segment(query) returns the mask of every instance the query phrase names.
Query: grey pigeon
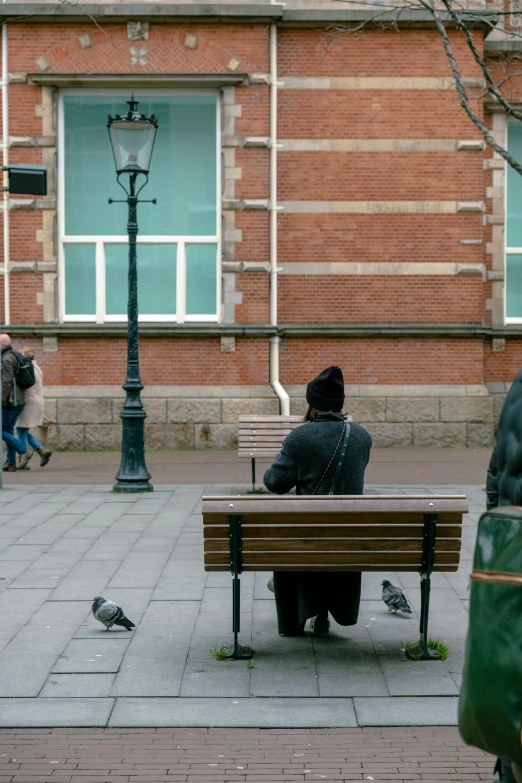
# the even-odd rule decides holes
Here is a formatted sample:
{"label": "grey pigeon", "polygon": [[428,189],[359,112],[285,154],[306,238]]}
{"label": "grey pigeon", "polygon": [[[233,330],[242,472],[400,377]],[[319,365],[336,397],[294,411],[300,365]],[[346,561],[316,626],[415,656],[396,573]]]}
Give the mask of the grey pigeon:
{"label": "grey pigeon", "polygon": [[382,599],[387,606],[389,611],[396,613],[400,611],[407,614],[411,614],[412,610],[403,591],[399,588],[391,584],[387,579],[382,582]]}
{"label": "grey pigeon", "polygon": [[92,606],[92,611],[94,618],[106,626],[106,631],[109,631],[113,625],[123,626],[129,631],[136,626],[125,616],[123,609],[115,603],[99,596],[94,598]]}

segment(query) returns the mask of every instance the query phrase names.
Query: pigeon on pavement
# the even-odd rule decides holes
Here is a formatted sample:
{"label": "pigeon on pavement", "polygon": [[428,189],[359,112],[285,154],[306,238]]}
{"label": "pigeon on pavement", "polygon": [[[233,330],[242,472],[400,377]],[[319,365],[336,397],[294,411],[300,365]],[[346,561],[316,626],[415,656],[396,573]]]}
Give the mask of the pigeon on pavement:
{"label": "pigeon on pavement", "polygon": [[399,588],[391,584],[387,579],[382,582],[382,599],[387,606],[389,611],[396,613],[400,611],[407,614],[411,614],[412,610],[403,591]]}
{"label": "pigeon on pavement", "polygon": [[122,608],[115,603],[100,596],[94,598],[92,606],[92,611],[94,618],[106,626],[105,631],[109,631],[113,625],[123,626],[129,631],[136,626],[126,617]]}

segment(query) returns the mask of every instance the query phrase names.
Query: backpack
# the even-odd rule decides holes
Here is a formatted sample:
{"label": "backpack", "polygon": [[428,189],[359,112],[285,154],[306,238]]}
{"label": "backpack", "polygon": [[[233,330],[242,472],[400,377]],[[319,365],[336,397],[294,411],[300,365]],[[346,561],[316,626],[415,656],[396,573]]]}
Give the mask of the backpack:
{"label": "backpack", "polygon": [[522,706],[522,507],[504,506],[488,511],[480,517],[471,580],[470,613],[462,688],[459,703],[459,730],[465,742],[514,763],[517,779],[522,761],[522,743],[521,730]]}
{"label": "backpack", "polygon": [[22,390],[26,390],[32,387],[35,383],[35,374],[33,364],[31,359],[23,354],[13,349],[13,350],[18,362],[18,369],[15,377],[17,386]]}

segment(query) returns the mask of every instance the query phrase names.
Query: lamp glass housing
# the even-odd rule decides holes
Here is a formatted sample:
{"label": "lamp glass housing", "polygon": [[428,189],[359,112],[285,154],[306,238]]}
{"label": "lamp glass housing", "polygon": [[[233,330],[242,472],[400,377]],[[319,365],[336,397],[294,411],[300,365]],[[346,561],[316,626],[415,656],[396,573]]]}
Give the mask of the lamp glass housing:
{"label": "lamp glass housing", "polygon": [[134,172],[147,174],[150,168],[150,164],[157,128],[157,121],[153,114],[149,119],[137,110],[138,102],[131,99],[128,103],[130,108],[126,114],[113,118],[109,116],[108,127],[117,173]]}

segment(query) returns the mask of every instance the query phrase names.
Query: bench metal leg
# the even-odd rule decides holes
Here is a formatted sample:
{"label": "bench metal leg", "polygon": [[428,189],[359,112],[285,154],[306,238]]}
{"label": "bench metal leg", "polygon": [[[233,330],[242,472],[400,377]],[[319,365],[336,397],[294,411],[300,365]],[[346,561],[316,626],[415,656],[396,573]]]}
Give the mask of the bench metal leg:
{"label": "bench metal leg", "polygon": [[423,546],[422,565],[420,574],[421,582],[421,606],[420,629],[420,639],[419,644],[409,650],[410,656],[416,659],[427,660],[436,660],[440,658],[440,653],[430,649],[428,645],[429,639],[428,631],[429,615],[429,608],[431,585],[431,575],[433,568],[435,555],[436,533],[437,515],[428,515],[424,516]]}
{"label": "bench metal leg", "polygon": [[233,626],[234,640],[233,651],[228,657],[229,659],[240,660],[250,659],[253,653],[252,648],[241,646],[238,640],[238,636],[240,629],[240,580],[239,576],[242,571],[242,539],[241,516],[235,515],[229,516],[230,534],[230,556],[231,572],[233,576],[232,588],[233,592],[232,596],[233,602]]}
{"label": "bench metal leg", "polygon": [[248,491],[248,494],[258,494],[264,492],[262,487],[256,489],[256,475],[255,458],[251,458],[251,469],[252,485],[252,489]]}

